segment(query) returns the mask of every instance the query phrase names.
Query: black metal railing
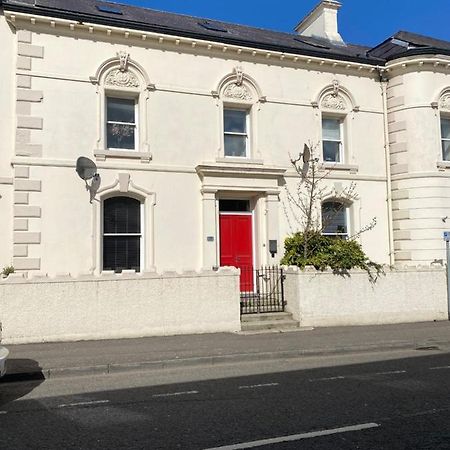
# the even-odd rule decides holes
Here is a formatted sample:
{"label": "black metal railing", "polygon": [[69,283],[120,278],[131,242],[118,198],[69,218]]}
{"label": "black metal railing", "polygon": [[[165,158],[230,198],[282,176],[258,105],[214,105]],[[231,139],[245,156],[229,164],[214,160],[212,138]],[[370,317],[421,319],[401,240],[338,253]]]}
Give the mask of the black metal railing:
{"label": "black metal railing", "polygon": [[241,296],[240,300],[241,310],[241,314],[253,314],[273,312],[284,312],[285,308],[284,293],[284,278],[283,269],[277,266],[271,266],[257,269],[250,267],[241,268]]}

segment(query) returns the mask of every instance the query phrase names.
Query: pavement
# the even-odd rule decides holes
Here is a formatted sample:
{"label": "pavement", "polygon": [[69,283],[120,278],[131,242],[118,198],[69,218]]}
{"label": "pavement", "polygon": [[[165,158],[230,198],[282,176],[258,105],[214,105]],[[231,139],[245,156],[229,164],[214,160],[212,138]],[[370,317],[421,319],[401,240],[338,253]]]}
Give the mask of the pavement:
{"label": "pavement", "polygon": [[243,362],[297,358],[313,356],[407,349],[420,351],[425,350],[450,350],[450,322],[422,323],[351,327],[340,327],[309,329],[286,333],[266,333],[262,334],[226,333],[142,338],[132,339],[15,345],[7,346],[10,352],[7,364],[7,374],[1,381],[6,382],[22,381],[28,379],[99,374],[109,374],[129,371],[158,370],[183,367],[239,363]]}

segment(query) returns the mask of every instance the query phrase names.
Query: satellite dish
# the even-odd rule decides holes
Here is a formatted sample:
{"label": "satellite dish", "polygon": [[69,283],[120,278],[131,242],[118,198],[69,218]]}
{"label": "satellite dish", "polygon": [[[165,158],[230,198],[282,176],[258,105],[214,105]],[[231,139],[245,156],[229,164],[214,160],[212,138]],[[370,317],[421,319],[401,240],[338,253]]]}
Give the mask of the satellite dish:
{"label": "satellite dish", "polygon": [[303,156],[303,160],[304,164],[310,163],[309,162],[311,158],[311,153],[310,149],[306,143],[304,146]]}
{"label": "satellite dish", "polygon": [[[85,181],[86,189],[90,195],[90,204],[94,200],[96,200],[95,196],[100,187],[101,183],[101,178],[97,171],[97,166],[93,161],[88,158],[84,157],[78,157],[76,164],[76,171],[80,178]],[[90,186],[87,181],[87,180],[92,180]]]}
{"label": "satellite dish", "polygon": [[85,181],[92,179],[97,173],[97,167],[95,163],[91,160],[88,158],[84,157],[80,157],[77,159],[76,166],[76,171],[80,178],[84,180]]}

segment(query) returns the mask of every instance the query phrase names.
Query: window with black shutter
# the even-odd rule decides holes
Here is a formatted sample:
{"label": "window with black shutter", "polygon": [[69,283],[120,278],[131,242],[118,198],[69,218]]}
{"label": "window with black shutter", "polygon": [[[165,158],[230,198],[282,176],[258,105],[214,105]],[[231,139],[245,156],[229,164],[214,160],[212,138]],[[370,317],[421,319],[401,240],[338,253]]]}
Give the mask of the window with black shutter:
{"label": "window with black shutter", "polygon": [[141,204],[138,200],[127,197],[114,197],[104,201],[103,228],[103,270],[113,270],[119,274],[123,270],[133,270],[140,271],[141,253],[141,241],[142,237],[141,224]]}

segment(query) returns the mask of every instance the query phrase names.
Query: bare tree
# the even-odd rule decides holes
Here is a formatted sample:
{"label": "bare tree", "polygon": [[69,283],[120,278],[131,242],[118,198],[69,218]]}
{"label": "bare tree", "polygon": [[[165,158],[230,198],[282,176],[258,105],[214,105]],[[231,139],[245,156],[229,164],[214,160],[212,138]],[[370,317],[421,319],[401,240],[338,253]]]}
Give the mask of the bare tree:
{"label": "bare tree", "polygon": [[[356,183],[352,182],[346,187],[335,193],[333,197],[333,207],[326,215],[322,217],[322,202],[325,197],[327,187],[324,181],[330,174],[330,170],[324,167],[317,155],[320,144],[313,144],[309,141],[309,145],[305,144],[303,151],[294,158],[290,156],[290,162],[298,175],[299,179],[294,192],[286,184],[287,202],[283,203],[287,221],[292,233],[300,231],[304,237],[304,246],[303,250],[305,259],[309,256],[310,252],[309,242],[312,236],[319,233],[323,233],[336,217],[346,206],[357,198]],[[362,233],[371,229],[377,224],[375,216],[370,223],[349,238],[359,237]]]}

